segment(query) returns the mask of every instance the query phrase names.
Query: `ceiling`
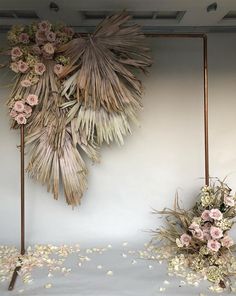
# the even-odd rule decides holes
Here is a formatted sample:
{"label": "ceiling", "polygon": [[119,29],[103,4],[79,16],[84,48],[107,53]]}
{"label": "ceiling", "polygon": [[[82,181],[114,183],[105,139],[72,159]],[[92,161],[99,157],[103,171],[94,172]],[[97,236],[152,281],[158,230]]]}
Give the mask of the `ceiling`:
{"label": "ceiling", "polygon": [[[0,31],[8,30],[11,25],[19,23],[29,23],[37,19],[48,19],[54,22],[63,22],[76,28],[77,31],[87,32],[93,30],[93,27],[106,15],[110,14],[115,11],[119,11],[125,9],[131,13],[134,17],[133,21],[143,26],[144,31],[167,32],[165,31],[178,32],[236,32],[236,0],[154,0],[82,0],[56,0],[52,1],[48,0],[0,0]],[[217,3],[217,9],[210,12],[207,12],[207,6]],[[50,2],[56,3],[59,8],[58,12],[49,8]]]}

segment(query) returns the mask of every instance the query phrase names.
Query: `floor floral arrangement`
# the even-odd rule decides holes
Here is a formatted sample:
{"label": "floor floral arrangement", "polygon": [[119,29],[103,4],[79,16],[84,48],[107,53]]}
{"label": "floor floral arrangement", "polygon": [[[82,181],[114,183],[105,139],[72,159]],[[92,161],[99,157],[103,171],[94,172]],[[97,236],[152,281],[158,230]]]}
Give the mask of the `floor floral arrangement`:
{"label": "floor floral arrangement", "polygon": [[233,253],[235,250],[235,244],[229,233],[234,224],[234,219],[236,216],[236,197],[231,194],[231,190],[224,182],[218,181],[202,188],[195,206],[189,210],[185,210],[181,208],[178,201],[178,197],[176,197],[174,209],[166,209],[154,212],[165,217],[166,227],[162,227],[154,231],[153,238],[148,248],[148,252],[143,256],[150,259],[167,260],[168,264],[168,274],[184,277],[191,283],[205,279],[212,283],[211,290],[216,291],[221,291],[227,288],[232,290],[231,280],[236,274],[236,258]]}

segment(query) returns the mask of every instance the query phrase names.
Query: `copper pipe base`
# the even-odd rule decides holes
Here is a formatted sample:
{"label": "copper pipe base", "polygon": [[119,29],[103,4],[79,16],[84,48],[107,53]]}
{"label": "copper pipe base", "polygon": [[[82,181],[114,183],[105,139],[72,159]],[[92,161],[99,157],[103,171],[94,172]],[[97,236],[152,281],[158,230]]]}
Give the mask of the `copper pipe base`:
{"label": "copper pipe base", "polygon": [[15,283],[17,279],[18,273],[21,268],[21,266],[17,266],[14,271],[9,285],[8,290],[11,291],[14,289]]}

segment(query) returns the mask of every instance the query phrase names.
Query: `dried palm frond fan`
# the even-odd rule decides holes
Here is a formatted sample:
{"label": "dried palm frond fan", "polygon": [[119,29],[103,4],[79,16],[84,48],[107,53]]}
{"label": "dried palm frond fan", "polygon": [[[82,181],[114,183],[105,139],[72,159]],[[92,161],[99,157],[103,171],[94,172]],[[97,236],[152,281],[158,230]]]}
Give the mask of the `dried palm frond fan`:
{"label": "dried palm frond fan", "polygon": [[136,122],[136,114],[141,106],[142,85],[134,73],[137,69],[145,72],[147,67],[151,65],[151,60],[148,54],[144,36],[137,25],[126,25],[130,17],[126,12],[124,12],[108,17],[100,23],[94,33],[85,37],[76,35],[67,27],[52,25],[46,21],[28,26],[16,26],[7,34],[12,46],[11,55],[11,69],[17,73],[17,79],[9,100],[10,115],[14,119],[12,125],[15,129],[25,124],[26,136],[26,142],[30,156],[28,168],[29,175],[46,185],[49,191],[53,192],[54,198],[58,198],[60,181],[62,182],[67,203],[73,206],[78,205],[87,185],[87,171],[86,166],[80,154],[82,149],[92,161],[99,161],[99,148],[103,142],[110,143],[114,140],[120,144],[123,144],[123,137],[130,132],[130,122]]}

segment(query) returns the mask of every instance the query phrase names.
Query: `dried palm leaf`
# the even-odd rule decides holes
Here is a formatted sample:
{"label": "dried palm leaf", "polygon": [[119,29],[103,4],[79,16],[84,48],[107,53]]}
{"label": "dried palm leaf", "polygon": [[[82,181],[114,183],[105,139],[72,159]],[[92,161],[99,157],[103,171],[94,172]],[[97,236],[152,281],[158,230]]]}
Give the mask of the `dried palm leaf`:
{"label": "dried palm leaf", "polygon": [[[87,170],[84,162],[77,148],[72,143],[71,136],[64,127],[61,132],[55,131],[53,126],[47,126],[42,130],[28,135],[26,139],[28,143],[31,143],[30,160],[28,168],[29,175],[42,183],[47,185],[48,191],[52,191],[55,199],[58,199],[59,191],[59,178],[61,177],[67,204],[74,206],[78,205],[83,194],[87,187],[87,182],[86,178],[87,174]],[[60,147],[54,148],[51,142],[51,139],[55,139]]]}
{"label": "dried palm leaf", "polygon": [[[36,107],[26,126],[26,131],[27,135],[25,141],[30,154],[29,164],[27,170],[30,176],[46,185],[49,191],[53,192],[54,198],[58,199],[59,193],[60,179],[63,185],[67,203],[73,206],[78,205],[83,194],[87,187],[87,169],[78,149],[82,149],[93,161],[99,161],[99,156],[97,151],[98,147],[94,143],[90,144],[83,132],[72,119],[68,124],[67,119],[68,108],[66,106],[62,110],[61,106],[64,100],[60,93],[60,83],[53,71],[54,61],[44,61],[48,68],[35,85],[26,88],[21,86],[21,81],[27,78],[27,74],[19,76],[14,87],[9,101],[9,105],[14,104],[14,97],[27,97],[29,93],[33,93],[37,95],[39,99],[39,103]],[[14,120],[13,127],[18,126]]]}
{"label": "dried palm leaf", "polygon": [[75,100],[62,104],[62,108],[71,107],[71,108],[67,115],[67,123],[72,121],[77,122],[75,126],[79,129],[84,131],[84,133],[89,141],[95,145],[96,142],[99,146],[105,141],[108,145],[113,141],[115,141],[121,145],[124,144],[123,137],[131,132],[130,121],[138,125],[138,122],[136,114],[132,108],[128,106],[124,112],[107,112],[103,107],[96,111],[90,108],[86,108]]}
{"label": "dried palm leaf", "polygon": [[[68,43],[55,47],[56,53],[52,59],[40,54],[32,59],[34,63],[43,62],[47,70],[37,76],[37,81],[34,82],[34,71],[27,71],[23,74],[18,75],[8,105],[14,111],[17,101],[22,100],[24,104],[31,93],[37,97],[38,102],[31,115],[27,120],[26,131],[26,141],[30,154],[30,161],[27,169],[30,176],[38,180],[43,184],[47,185],[48,191],[52,191],[56,200],[59,195],[59,186],[62,181],[67,203],[73,206],[78,205],[87,185],[87,171],[86,166],[80,154],[82,149],[92,161],[99,161],[98,148],[104,141],[108,143],[115,141],[123,145],[123,137],[131,131],[130,122],[137,122],[136,113],[141,107],[142,84],[134,74],[133,70],[138,69],[144,71],[151,63],[144,40],[144,36],[137,25],[124,26],[130,17],[125,11],[106,19],[99,25],[94,34],[86,38],[67,39]],[[12,53],[20,55],[24,54],[24,48],[15,47]],[[26,58],[29,67],[31,67],[31,50],[29,45],[29,52]],[[17,29],[10,34],[11,40],[15,41],[15,34],[19,33]],[[39,50],[50,49],[51,44],[46,44]],[[49,28],[51,26],[48,22],[44,22],[39,25]],[[63,68],[62,73],[55,72],[55,67]],[[24,81],[31,81],[30,85],[25,88]],[[13,127],[18,127],[17,120],[13,122]],[[16,119],[13,111],[11,116]],[[56,65],[57,61],[63,64]],[[17,66],[13,62],[12,67]],[[40,37],[38,33],[33,33]]]}
{"label": "dried palm leaf", "polygon": [[64,105],[71,108],[68,114],[68,122],[77,117],[78,127],[84,130],[89,140],[94,141],[101,145],[104,141],[109,143],[114,140],[120,144],[123,144],[123,136],[127,135],[131,131],[130,122],[137,122],[136,114],[141,106],[141,101],[142,87],[141,83],[132,72],[133,69],[140,69],[145,71],[147,67],[151,65],[151,60],[148,54],[148,49],[145,45],[145,41],[144,36],[141,32],[139,26],[135,25],[124,26],[130,17],[126,12],[122,12],[113,16],[106,18],[97,28],[94,34],[86,38],[79,37],[64,45],[59,49],[64,55],[70,58],[70,64],[66,65],[60,78],[65,78],[63,85],[62,95],[72,102]]}

